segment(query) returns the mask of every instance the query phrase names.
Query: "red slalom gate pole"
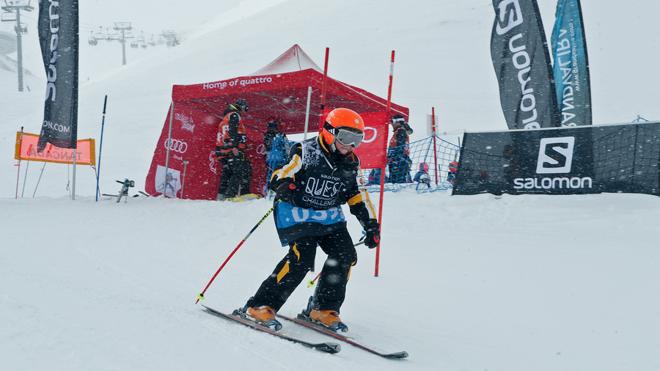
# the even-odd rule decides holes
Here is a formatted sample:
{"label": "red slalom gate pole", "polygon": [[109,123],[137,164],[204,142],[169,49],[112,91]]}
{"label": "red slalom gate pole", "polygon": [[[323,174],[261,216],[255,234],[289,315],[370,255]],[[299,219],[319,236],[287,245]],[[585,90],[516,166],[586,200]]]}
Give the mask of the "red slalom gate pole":
{"label": "red slalom gate pole", "polygon": [[[395,52],[393,49],[391,52],[391,59],[389,79],[386,111],[388,120],[389,120],[391,111],[391,100],[393,81],[393,73],[395,58]],[[379,235],[382,231],[382,226],[383,218],[382,214],[383,210],[384,190],[384,186],[386,165],[384,165],[381,170],[380,188],[379,213],[378,217],[379,225]],[[378,243],[376,250],[374,276],[377,277],[379,276],[379,267],[380,257],[381,239]],[[390,126],[386,125],[386,136],[388,135],[389,127]]]}
{"label": "red slalom gate pole", "polygon": [[436,188],[438,185],[438,172],[439,170],[437,162],[437,157],[436,136],[436,130],[435,111],[435,107],[432,107],[432,133],[433,137],[434,155],[434,166],[435,180]]}
{"label": "red slalom gate pole", "polygon": [[326,96],[326,81],[328,72],[329,52],[329,47],[326,47],[325,52],[324,69],[324,73],[321,86],[321,101],[319,121],[319,129],[323,127],[323,122],[325,106]]}
{"label": "red slalom gate pole", "polygon": [[207,290],[228,262],[256,229],[261,225],[264,220],[274,211],[275,205],[273,205],[267,212],[238,244],[224,261],[212,277],[200,294],[199,293],[196,299],[195,304],[204,299],[204,295]]}

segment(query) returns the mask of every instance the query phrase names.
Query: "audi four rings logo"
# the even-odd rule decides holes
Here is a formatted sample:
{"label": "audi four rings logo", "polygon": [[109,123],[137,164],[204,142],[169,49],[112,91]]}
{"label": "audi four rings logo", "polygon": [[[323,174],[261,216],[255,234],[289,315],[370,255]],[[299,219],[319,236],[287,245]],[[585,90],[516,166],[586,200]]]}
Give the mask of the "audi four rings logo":
{"label": "audi four rings logo", "polygon": [[164,147],[169,150],[183,154],[187,151],[188,144],[184,141],[172,138],[170,139],[166,139],[164,143]]}
{"label": "audi four rings logo", "polygon": [[[366,126],[364,132],[364,138],[362,142],[365,143],[369,143],[373,142],[376,138],[378,133],[376,129],[372,127]],[[369,132],[373,133],[370,135],[366,134]]]}

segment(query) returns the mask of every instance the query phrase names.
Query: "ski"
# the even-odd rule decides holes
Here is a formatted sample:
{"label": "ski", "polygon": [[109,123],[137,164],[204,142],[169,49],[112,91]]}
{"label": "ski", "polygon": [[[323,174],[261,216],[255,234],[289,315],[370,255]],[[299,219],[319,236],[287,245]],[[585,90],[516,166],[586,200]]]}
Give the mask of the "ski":
{"label": "ski", "polygon": [[269,328],[247,319],[221,312],[202,304],[202,305],[206,312],[218,317],[226,319],[243,325],[258,331],[263,332],[300,345],[323,352],[331,354],[338,353],[341,349],[340,344],[328,342],[318,343],[312,343],[304,340],[279,333]]}
{"label": "ski", "polygon": [[404,351],[389,353],[383,353],[375,350],[369,347],[359,343],[349,337],[342,335],[310,321],[304,318],[296,317],[295,318],[286,316],[278,313],[277,316],[283,319],[300,325],[349,344],[360,349],[387,359],[403,359],[409,356],[408,352]]}

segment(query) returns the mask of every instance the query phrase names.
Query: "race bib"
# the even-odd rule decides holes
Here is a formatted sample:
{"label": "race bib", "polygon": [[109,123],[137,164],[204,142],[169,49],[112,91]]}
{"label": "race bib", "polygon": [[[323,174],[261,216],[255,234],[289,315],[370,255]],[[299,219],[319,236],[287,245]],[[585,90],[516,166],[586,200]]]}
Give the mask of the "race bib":
{"label": "race bib", "polygon": [[280,202],[277,206],[275,215],[276,217],[276,225],[278,229],[285,229],[303,223],[314,223],[324,225],[330,225],[346,221],[343,213],[341,207],[335,207],[325,210],[320,210],[297,207],[285,202]]}

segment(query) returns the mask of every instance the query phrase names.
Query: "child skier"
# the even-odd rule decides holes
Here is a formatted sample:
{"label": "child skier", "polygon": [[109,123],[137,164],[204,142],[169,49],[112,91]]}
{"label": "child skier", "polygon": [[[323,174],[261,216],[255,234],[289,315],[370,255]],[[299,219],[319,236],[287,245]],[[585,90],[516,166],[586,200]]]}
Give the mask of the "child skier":
{"label": "child skier", "polygon": [[270,188],[276,192],[275,221],[279,237],[283,246],[289,246],[288,252],[241,310],[243,315],[274,329],[282,328],[274,316],[290,295],[313,267],[317,244],[328,256],[320,275],[317,288],[303,313],[309,320],[335,331],[348,329],[339,316],[351,267],[357,263],[357,254],[347,228],[341,205],[348,202],[351,213],[357,217],[366,232],[365,244],[370,248],[377,247],[379,240],[379,224],[367,193],[358,189],[357,180],[359,168],[359,160],[353,151],[361,142],[364,136],[364,122],[360,115],[346,108],[336,108],[329,113],[319,136],[298,143],[292,148],[288,163],[273,173]]}

